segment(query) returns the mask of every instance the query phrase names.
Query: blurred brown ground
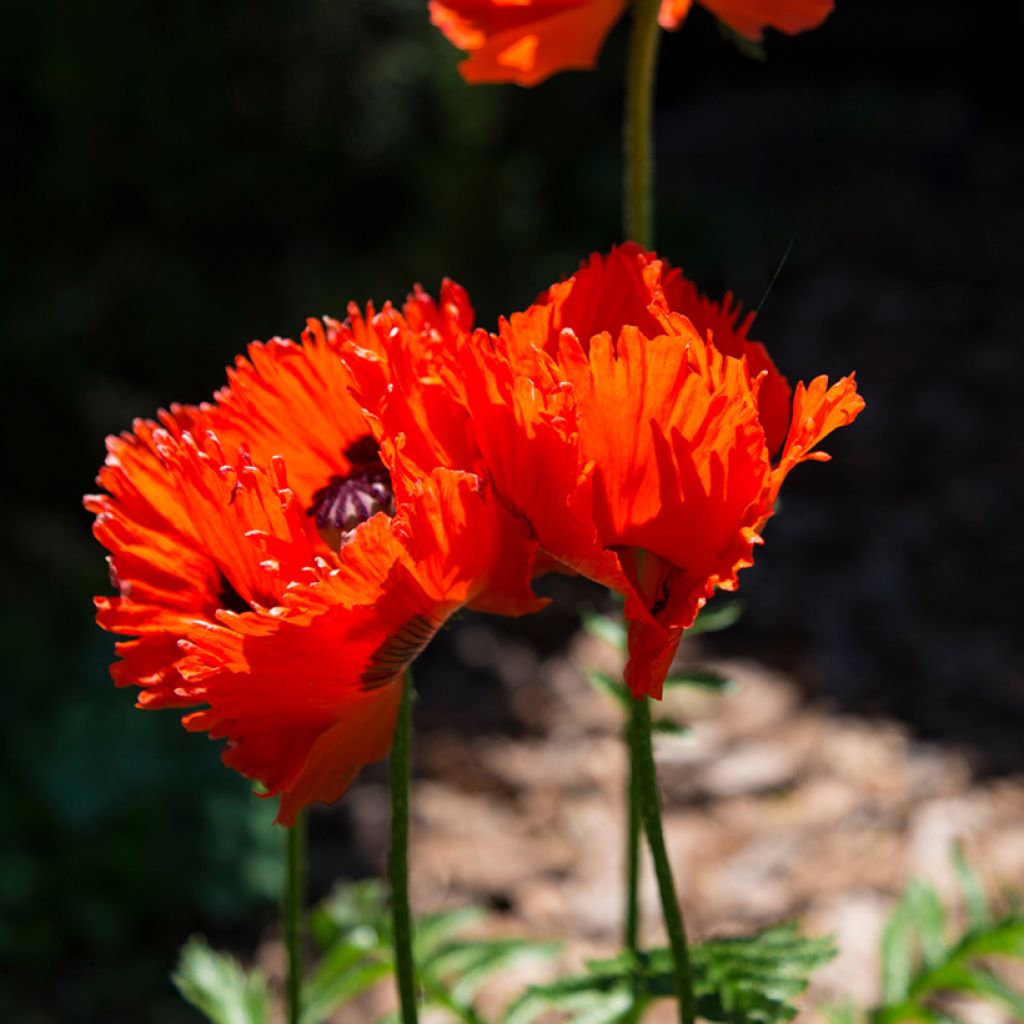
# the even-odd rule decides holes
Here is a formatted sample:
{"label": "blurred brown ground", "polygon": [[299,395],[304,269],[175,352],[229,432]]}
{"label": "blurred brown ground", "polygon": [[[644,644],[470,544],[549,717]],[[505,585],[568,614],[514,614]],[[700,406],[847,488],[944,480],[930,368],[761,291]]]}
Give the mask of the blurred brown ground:
{"label": "blurred brown ground", "polygon": [[[749,660],[715,658],[696,637],[685,646],[685,661],[722,672],[738,684],[724,696],[673,688],[662,710],[692,725],[690,736],[655,740],[669,849],[692,939],[743,933],[797,917],[807,933],[835,935],[840,955],[814,980],[801,1020],[820,1020],[819,1005],[849,1000],[866,1007],[879,997],[878,941],[885,918],[911,876],[933,883],[947,904],[960,910],[949,853],[959,842],[993,896],[1020,887],[1024,874],[1024,778],[1009,776],[987,782],[973,779],[970,753],[914,740],[897,724],[837,713],[818,701],[808,701],[790,678]],[[483,932],[567,940],[558,969],[579,967],[586,957],[615,954],[620,930],[625,766],[620,710],[583,679],[582,667],[617,672],[617,655],[601,641],[580,633],[566,654],[539,660],[527,644],[504,637],[482,621],[467,625],[453,637],[466,664],[494,672],[501,698],[521,725],[519,733],[465,735],[439,721],[427,698],[417,742],[412,845],[412,899],[418,912],[476,904],[491,909]],[[380,777],[360,782],[342,803],[352,829],[344,856],[360,855],[383,871],[387,792]],[[653,872],[646,863],[641,894],[645,939],[651,943],[663,941]],[[547,969],[526,969],[489,989],[490,1006],[500,1006],[527,981],[543,978]],[[387,986],[336,1019],[373,1019],[392,1003]],[[970,1024],[1014,1024],[1011,1018],[984,1006],[957,1010]],[[278,958],[273,940],[261,954],[272,966]],[[320,832],[336,812],[327,811],[313,825]]]}

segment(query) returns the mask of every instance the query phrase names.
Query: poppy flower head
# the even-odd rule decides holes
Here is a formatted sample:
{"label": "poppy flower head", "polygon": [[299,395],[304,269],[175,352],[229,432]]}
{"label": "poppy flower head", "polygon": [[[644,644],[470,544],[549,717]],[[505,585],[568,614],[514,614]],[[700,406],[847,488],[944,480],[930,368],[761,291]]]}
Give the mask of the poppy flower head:
{"label": "poppy flower head", "polygon": [[[462,289],[448,283],[437,303],[418,289],[403,309],[355,311],[346,323],[310,321],[301,344],[283,340],[251,345],[212,402],[199,407],[176,407],[108,442],[109,456],[98,480],[106,493],[86,498],[97,538],[108,548],[116,596],[97,598],[99,625],[123,636],[112,672],[118,684],[139,686],[139,707],[197,708],[183,719],[187,728],[227,740],[224,762],[281,796],[279,820],[288,824],[308,802],[335,799],[365,762],[384,756],[390,741],[401,673],[451,614],[464,605],[514,616],[543,606],[529,588],[537,546],[526,525],[496,500],[487,480],[462,471],[409,472],[399,461],[402,444],[381,434],[379,408],[363,409],[340,353],[349,347],[385,381],[384,392],[425,386],[434,399],[448,349],[472,324],[473,312]],[[404,487],[398,494],[378,434]]]}
{"label": "poppy flower head", "polygon": [[[608,33],[624,12],[628,0],[430,0],[430,18],[454,46],[470,54],[459,66],[463,78],[471,84],[509,82],[533,87],[559,71],[592,68]],[[761,41],[766,27],[793,34],[819,26],[833,9],[833,0],[699,0],[714,16],[737,33],[753,41]],[[658,18],[662,28],[677,30],[688,14],[693,0],[662,0]]]}
{"label": "poppy flower head", "polygon": [[[770,28],[791,35],[819,27],[834,9],[834,0],[699,0],[700,4],[713,14],[717,19],[740,35],[754,42],[763,40],[765,29]],[[663,0],[658,21],[665,29],[674,30],[681,25],[692,5],[692,0]]]}
{"label": "poppy flower head", "polygon": [[635,692],[657,695],[679,637],[715,590],[736,588],[739,570],[750,565],[783,478],[800,460],[821,458],[812,450],[830,431],[853,420],[863,406],[851,376],[830,388],[822,378],[793,394],[763,347],[749,338],[750,317],[744,319],[731,298],[715,304],[655,255],[630,244],[590,258],[574,276],[544,292],[533,306],[501,323],[497,334],[459,365],[479,448],[501,498],[532,525],[546,560],[601,582],[624,594],[631,628],[627,679]]}

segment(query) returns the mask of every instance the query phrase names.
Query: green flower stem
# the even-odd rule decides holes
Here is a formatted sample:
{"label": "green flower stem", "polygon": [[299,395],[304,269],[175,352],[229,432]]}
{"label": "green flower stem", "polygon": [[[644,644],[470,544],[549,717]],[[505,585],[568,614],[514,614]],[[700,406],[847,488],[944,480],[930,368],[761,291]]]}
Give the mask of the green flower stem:
{"label": "green flower stem", "polygon": [[[626,903],[623,936],[624,948],[637,960],[639,952],[639,883],[641,830],[642,826],[638,783],[639,777],[636,754],[637,745],[634,740],[639,701],[631,701],[624,731],[629,760],[627,788]],[[635,1024],[641,1017],[645,1003],[639,973],[633,973],[632,1007],[623,1019],[623,1024]]]}
{"label": "green flower stem", "polygon": [[654,244],[653,147],[653,98],[660,32],[658,21],[660,0],[633,0],[632,27],[626,76],[626,93],[624,123],[624,235],[649,250]]}
{"label": "green flower stem", "polygon": [[638,894],[640,859],[641,820],[638,787],[638,774],[635,753],[636,745],[633,739],[633,733],[636,727],[637,708],[641,705],[639,701],[632,701],[625,729],[625,735],[629,757],[627,789],[627,805],[628,809],[626,859],[626,903],[623,938],[625,948],[634,954],[639,950],[639,905]]}
{"label": "green flower stem", "polygon": [[655,868],[663,914],[673,959],[673,970],[681,1024],[695,1024],[695,1010],[687,939],[663,836],[657,779],[652,747],[652,735],[650,709],[648,699],[644,697],[636,701],[638,710],[634,718],[631,738],[633,745],[632,759],[637,769],[641,816]]}
{"label": "green flower stem", "polygon": [[[624,160],[623,231],[625,237],[649,249],[653,244],[653,97],[660,32],[657,19],[661,0],[633,0],[632,27],[626,76],[626,95],[623,132]],[[626,738],[630,756],[629,780],[627,790],[626,903],[623,940],[626,950],[638,952],[639,910],[638,896],[641,823],[636,745],[633,739],[640,702],[635,702],[626,724]]]}
{"label": "green flower stem", "polygon": [[409,796],[411,769],[411,698],[413,687],[411,672],[406,670],[401,683],[402,689],[389,766],[391,812],[390,843],[388,867],[391,892],[393,944],[397,985],[401,1011],[401,1024],[416,1024],[417,1016],[415,967],[412,950],[412,924],[408,894],[408,858]]}
{"label": "green flower stem", "polygon": [[302,1011],[301,1001],[302,990],[304,927],[306,836],[307,826],[305,813],[300,811],[287,833],[287,863],[284,899],[285,937],[287,953],[286,999],[288,1024],[299,1024]]}

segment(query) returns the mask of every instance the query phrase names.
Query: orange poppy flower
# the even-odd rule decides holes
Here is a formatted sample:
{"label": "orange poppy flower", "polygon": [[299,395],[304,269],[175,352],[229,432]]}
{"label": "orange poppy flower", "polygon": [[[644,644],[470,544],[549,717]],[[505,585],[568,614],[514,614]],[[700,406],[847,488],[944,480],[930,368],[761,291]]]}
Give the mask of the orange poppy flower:
{"label": "orange poppy flower", "polygon": [[[749,324],[729,298],[719,305],[703,298],[681,274],[631,243],[593,258],[574,277],[550,289],[528,310],[501,323],[497,334],[462,334],[442,375],[449,401],[459,403],[470,438],[447,446],[442,456],[486,472],[505,507],[529,523],[542,551],[537,566],[582,574],[625,594],[631,646],[626,678],[635,693],[658,695],[681,635],[716,588],[735,589],[739,569],[749,566],[785,475],[801,461],[828,458],[814,447],[836,428],[852,421],[864,406],[851,375],[830,387],[822,377],[792,393],[762,345],[748,338]],[[407,439],[427,423],[426,402],[408,389],[400,403],[387,403],[389,391],[377,368],[396,361],[348,346],[342,352],[369,406],[375,391],[382,450],[394,442],[416,475],[427,472],[441,447]]]}
{"label": "orange poppy flower", "polygon": [[[532,87],[560,70],[592,68],[606,36],[625,9],[628,0],[430,0],[431,20],[455,46],[470,54],[459,69],[469,83],[513,82]],[[792,34],[819,26],[833,9],[833,0],[699,0],[714,16],[741,35],[758,42],[767,27]],[[662,0],[659,21],[665,29],[677,29],[688,14],[692,0]]]}
{"label": "orange poppy flower", "polygon": [[[405,489],[395,508],[390,479],[359,405],[347,392],[348,375],[331,338],[339,325],[311,322],[301,345],[281,340],[253,345],[229,374],[230,385],[209,406],[173,407],[155,422],[137,421],[133,432],[108,440],[109,457],[98,478],[107,493],[85,498],[96,517],[95,535],[108,549],[116,597],[97,598],[98,623],[131,639],[116,644],[122,660],[111,668],[117,684],[140,686],[139,707],[207,707],[184,717],[185,727],[228,739],[224,761],[282,798],[278,820],[288,825],[302,805],[339,796],[361,765],[388,752],[401,674],[447,617],[464,604],[516,615],[542,606],[528,587],[536,544],[474,475],[437,470]],[[388,306],[382,315],[403,334],[410,351],[430,343],[442,314],[423,295],[408,305],[409,322]]]}

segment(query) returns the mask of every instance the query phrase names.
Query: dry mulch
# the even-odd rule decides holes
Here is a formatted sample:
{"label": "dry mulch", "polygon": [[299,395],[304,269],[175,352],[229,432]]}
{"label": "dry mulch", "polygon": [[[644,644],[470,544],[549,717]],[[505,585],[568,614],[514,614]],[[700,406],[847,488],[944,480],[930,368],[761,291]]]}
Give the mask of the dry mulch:
{"label": "dry mulch", "polygon": [[[689,736],[656,739],[667,840],[692,938],[741,933],[797,916],[808,933],[835,935],[841,954],[815,980],[800,1020],[820,1020],[819,1004],[850,998],[865,1006],[878,997],[878,940],[885,917],[910,876],[929,880],[949,902],[957,899],[949,853],[959,841],[992,893],[1024,888],[1024,779],[974,780],[968,754],[915,741],[898,725],[835,713],[805,697],[790,679],[749,661],[708,659],[696,638],[687,642],[686,659],[736,680],[736,688],[723,696],[672,689],[663,709],[690,724]],[[617,655],[597,639],[580,633],[565,653],[541,660],[522,643],[470,624],[454,636],[462,661],[495,670],[512,712],[525,724],[520,734],[470,737],[434,722],[418,734],[412,846],[412,899],[418,912],[475,903],[490,908],[486,932],[567,940],[561,968],[576,968],[585,957],[615,953],[620,928],[625,758],[619,709],[584,680],[582,668],[618,671]],[[382,780],[369,777],[351,791],[343,802],[366,863],[383,865],[386,796]],[[642,905],[647,940],[660,941],[657,895],[650,865],[644,865]],[[372,1019],[392,1002],[387,989],[337,1019]],[[507,981],[490,999],[496,1005],[544,968]],[[966,1011],[965,1021],[1012,1024],[1009,1017]]]}

